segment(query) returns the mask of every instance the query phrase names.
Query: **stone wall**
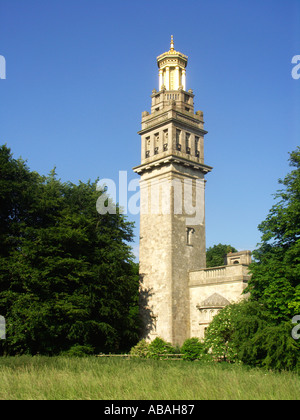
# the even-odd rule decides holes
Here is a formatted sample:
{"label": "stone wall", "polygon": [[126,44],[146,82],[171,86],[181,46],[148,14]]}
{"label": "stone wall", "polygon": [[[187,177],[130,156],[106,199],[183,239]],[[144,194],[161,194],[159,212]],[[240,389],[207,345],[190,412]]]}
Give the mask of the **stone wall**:
{"label": "stone wall", "polygon": [[[250,276],[248,269],[248,265],[238,264],[230,265],[194,271],[190,271],[189,276],[190,312],[191,323],[190,324],[190,337],[196,337],[203,338],[205,329],[219,310],[226,306],[226,302],[231,303],[239,301],[248,296],[243,294],[249,280]],[[214,298],[211,303],[206,303],[212,295]]]}

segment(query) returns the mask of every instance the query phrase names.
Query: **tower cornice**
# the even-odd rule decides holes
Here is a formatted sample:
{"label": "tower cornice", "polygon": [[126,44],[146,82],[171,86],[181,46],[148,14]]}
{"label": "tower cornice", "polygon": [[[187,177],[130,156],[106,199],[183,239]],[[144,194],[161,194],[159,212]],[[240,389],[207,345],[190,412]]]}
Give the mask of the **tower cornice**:
{"label": "tower cornice", "polygon": [[190,131],[200,134],[204,135],[209,132],[198,126],[200,122],[196,119],[190,118],[183,114],[177,112],[175,116],[169,116],[165,113],[158,116],[154,119],[149,119],[149,121],[144,123],[146,127],[136,133],[141,135],[152,131],[156,128],[160,128],[168,123],[175,123],[175,125],[181,128],[189,128]]}
{"label": "tower cornice", "polygon": [[209,173],[213,168],[210,166],[183,158],[184,157],[174,155],[170,155],[157,160],[142,164],[133,168],[133,171],[141,175],[142,173],[151,171],[160,167],[172,164],[179,164],[185,167],[189,167],[197,170],[205,174]]}
{"label": "tower cornice", "polygon": [[142,130],[139,131],[138,134],[146,134],[147,132],[160,127],[171,122],[178,126],[188,126],[190,130],[197,133],[204,135],[208,133],[203,127],[204,123],[203,118],[203,114],[199,110],[195,115],[187,111],[182,111],[175,108],[177,106],[171,105],[168,107],[166,107],[161,111],[154,112],[153,114],[144,115],[142,119]]}

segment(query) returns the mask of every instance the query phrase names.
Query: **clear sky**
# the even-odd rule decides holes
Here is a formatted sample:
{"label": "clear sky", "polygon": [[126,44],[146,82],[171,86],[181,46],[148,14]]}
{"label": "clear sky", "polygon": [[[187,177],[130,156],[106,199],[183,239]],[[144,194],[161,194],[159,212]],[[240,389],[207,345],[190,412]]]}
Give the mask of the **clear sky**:
{"label": "clear sky", "polygon": [[[257,226],[266,216],[274,201],[272,195],[279,187],[277,181],[289,171],[288,154],[300,144],[300,81],[292,78],[292,57],[300,54],[300,0],[114,0],[0,0],[0,54],[6,59],[6,80],[0,80],[0,144],[7,143],[16,158],[20,156],[27,161],[30,169],[46,175],[55,165],[59,177],[64,181],[74,182],[110,178],[118,182],[119,171],[128,171],[128,181],[137,177],[131,169],[140,163],[140,124],[142,110],[150,111],[150,96],[153,89],[158,89],[158,73],[156,57],[170,48],[170,34],[174,35],[175,49],[189,56],[187,71],[187,89],[193,89],[195,96],[195,109],[204,111],[205,128],[208,132],[205,138],[205,163],[215,168],[206,178],[206,230],[207,246],[222,243],[231,244],[239,250],[254,249],[261,238]],[[127,218],[136,222],[136,241],[134,246],[137,251],[139,228],[138,217],[129,214]]]}

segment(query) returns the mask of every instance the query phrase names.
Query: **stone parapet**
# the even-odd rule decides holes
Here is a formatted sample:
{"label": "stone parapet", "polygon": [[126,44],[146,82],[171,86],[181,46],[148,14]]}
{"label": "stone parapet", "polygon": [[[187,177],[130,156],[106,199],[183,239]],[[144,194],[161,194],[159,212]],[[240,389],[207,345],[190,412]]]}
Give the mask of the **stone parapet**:
{"label": "stone parapet", "polygon": [[204,286],[204,285],[213,284],[233,282],[243,282],[247,283],[249,281],[250,277],[248,266],[243,264],[238,264],[234,265],[224,266],[210,268],[206,268],[201,270],[193,271],[189,271],[189,287]]}

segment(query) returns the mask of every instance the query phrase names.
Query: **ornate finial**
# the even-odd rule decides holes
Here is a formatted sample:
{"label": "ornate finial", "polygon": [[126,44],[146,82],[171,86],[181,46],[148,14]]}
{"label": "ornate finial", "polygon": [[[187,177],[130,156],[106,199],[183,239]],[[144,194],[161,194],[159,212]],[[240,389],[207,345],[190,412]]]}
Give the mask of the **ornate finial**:
{"label": "ornate finial", "polygon": [[173,35],[171,35],[171,39],[170,48],[172,50],[174,50],[174,44]]}

